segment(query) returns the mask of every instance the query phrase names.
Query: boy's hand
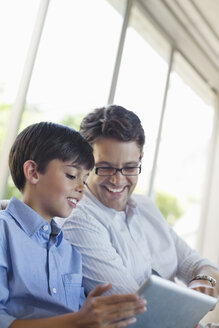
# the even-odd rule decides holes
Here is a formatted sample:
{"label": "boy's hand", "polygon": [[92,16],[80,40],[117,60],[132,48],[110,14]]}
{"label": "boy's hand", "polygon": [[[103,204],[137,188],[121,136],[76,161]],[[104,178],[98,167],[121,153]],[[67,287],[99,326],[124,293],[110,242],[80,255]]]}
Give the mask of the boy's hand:
{"label": "boy's hand", "polygon": [[74,313],[74,327],[91,327],[100,328],[105,327],[114,328],[125,327],[132,324],[137,320],[133,317],[137,314],[142,313],[146,311],[146,302],[144,299],[140,299],[138,295],[134,294],[118,295],[100,296],[111,288],[111,283],[106,285],[100,285],[95,288],[92,292],[90,292],[82,308],[76,313]]}

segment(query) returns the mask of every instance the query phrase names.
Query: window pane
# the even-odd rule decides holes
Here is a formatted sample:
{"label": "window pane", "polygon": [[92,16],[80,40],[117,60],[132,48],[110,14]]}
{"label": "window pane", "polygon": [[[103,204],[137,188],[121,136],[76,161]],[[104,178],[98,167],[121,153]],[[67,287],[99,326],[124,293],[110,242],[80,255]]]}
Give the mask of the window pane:
{"label": "window pane", "polygon": [[[209,141],[212,133],[214,111],[212,107],[204,102],[175,71],[180,71],[178,58],[177,56],[174,70],[171,74],[170,85],[168,94],[166,112],[164,123],[157,168],[157,172],[155,184],[155,190],[159,200],[165,202],[168,211],[167,217],[171,224],[175,224],[175,229],[190,245],[195,247],[196,235],[199,226],[199,222],[204,183]],[[205,95],[210,94],[209,90],[206,90]]]}
{"label": "window pane", "polygon": [[18,87],[21,77],[22,71],[35,21],[39,5],[39,0],[8,0],[6,1],[0,1],[0,11],[1,15],[0,24],[0,40],[1,44],[0,61],[0,151],[10,117],[10,110],[16,96]]}
{"label": "window pane", "polygon": [[115,103],[125,107],[135,112],[141,119],[146,135],[146,145],[144,151],[144,156],[142,166],[142,171],[136,191],[145,193],[148,188],[149,178],[154,154],[162,103],[166,79],[168,66],[165,60],[156,52],[154,48],[158,48],[162,45],[163,54],[169,54],[169,47],[159,34],[154,29],[141,13],[138,8],[134,6],[131,13],[131,18],[130,25],[127,31],[118,83],[115,98]]}
{"label": "window pane", "polygon": [[67,0],[63,1],[57,0],[52,0],[50,4],[39,50],[27,98],[27,107],[34,109],[44,115],[42,118],[55,121],[61,121],[65,115],[74,115],[78,113],[85,113],[98,106],[103,106],[107,101],[112,75],[123,18],[107,1],[99,0],[91,0],[77,1]]}

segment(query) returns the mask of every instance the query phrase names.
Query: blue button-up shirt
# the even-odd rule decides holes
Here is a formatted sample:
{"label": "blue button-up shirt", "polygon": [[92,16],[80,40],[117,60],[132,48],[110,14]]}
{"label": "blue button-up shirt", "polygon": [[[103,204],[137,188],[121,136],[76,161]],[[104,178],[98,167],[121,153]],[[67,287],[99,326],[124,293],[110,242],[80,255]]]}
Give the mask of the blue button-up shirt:
{"label": "blue button-up shirt", "polygon": [[38,214],[22,202],[13,197],[6,210],[0,212],[0,328],[7,328],[16,319],[28,319],[48,317],[68,313],[72,311],[77,311],[83,303],[85,299],[82,283],[82,268],[81,257],[78,251],[63,238],[63,234],[54,221],[49,224]]}

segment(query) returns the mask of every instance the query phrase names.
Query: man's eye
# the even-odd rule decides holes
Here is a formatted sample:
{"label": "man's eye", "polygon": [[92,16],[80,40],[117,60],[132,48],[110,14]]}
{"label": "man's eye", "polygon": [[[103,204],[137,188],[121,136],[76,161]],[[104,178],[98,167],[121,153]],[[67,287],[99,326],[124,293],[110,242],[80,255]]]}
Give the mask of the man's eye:
{"label": "man's eye", "polygon": [[103,172],[110,172],[116,170],[112,167],[100,167],[99,166],[98,171]]}
{"label": "man's eye", "polygon": [[72,175],[65,173],[67,174],[65,174],[67,178],[72,180],[76,178],[76,177]]}
{"label": "man's eye", "polygon": [[128,171],[132,171],[138,169],[135,167],[124,167],[123,170]]}

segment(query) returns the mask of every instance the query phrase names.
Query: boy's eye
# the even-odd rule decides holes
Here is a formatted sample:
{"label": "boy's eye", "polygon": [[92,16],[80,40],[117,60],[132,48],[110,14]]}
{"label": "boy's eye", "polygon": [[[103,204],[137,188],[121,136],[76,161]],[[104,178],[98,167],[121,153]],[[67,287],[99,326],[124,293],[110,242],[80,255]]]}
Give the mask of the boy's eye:
{"label": "boy's eye", "polygon": [[76,178],[76,177],[67,173],[65,174],[67,178],[72,180]]}

